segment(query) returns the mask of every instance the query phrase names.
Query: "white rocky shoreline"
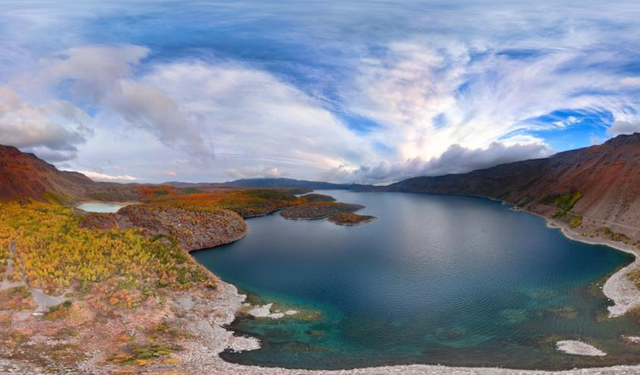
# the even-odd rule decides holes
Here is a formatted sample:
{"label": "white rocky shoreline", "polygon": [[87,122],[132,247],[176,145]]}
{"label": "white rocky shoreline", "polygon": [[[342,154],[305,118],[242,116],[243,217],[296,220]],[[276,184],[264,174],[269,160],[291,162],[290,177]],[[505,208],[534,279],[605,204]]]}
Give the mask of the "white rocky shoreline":
{"label": "white rocky shoreline", "polygon": [[[176,367],[160,365],[142,369],[135,374],[189,374],[212,375],[640,375],[640,365],[581,368],[558,371],[513,369],[493,367],[456,367],[436,365],[405,365],[336,370],[305,370],[241,365],[227,362],[219,356],[225,350],[238,351],[258,350],[262,346],[258,338],[238,336],[227,328],[240,313],[248,313],[256,318],[277,319],[294,314],[294,310],[272,311],[272,305],[252,306],[246,303],[247,296],[240,294],[235,286],[220,280],[214,299],[203,301],[194,301],[187,296],[188,301],[182,304],[184,327],[193,337],[183,344],[185,350],[171,356],[180,361],[179,372],[175,372]],[[609,308],[610,317],[621,316],[640,304],[640,292],[626,276],[631,271],[640,268],[640,260],[635,250],[630,246],[599,238],[589,238],[581,235],[561,224],[533,212],[528,212],[546,219],[551,228],[559,228],[568,239],[591,244],[604,245],[633,254],[637,258],[632,264],[619,270],[607,280],[602,289],[603,293],[614,302]],[[583,355],[601,357],[607,354],[597,348],[576,338],[556,342],[556,349],[563,351],[568,355]],[[9,360],[0,360],[0,375],[10,374],[35,375],[50,373],[44,369],[35,368],[22,362]],[[83,363],[84,370],[66,372],[66,374],[89,375],[111,375],[119,368],[111,366],[95,366],[99,358],[92,358]],[[640,338],[623,336],[620,340],[625,340],[631,345],[636,345]]]}
{"label": "white rocky shoreline", "polygon": [[633,246],[623,243],[599,237],[586,237],[568,227],[567,225],[535,212],[523,209],[507,202],[498,200],[491,198],[485,198],[510,206],[513,211],[522,211],[539,217],[545,219],[549,228],[554,229],[559,229],[565,237],[571,240],[592,245],[602,245],[633,255],[635,259],[632,263],[616,272],[608,278],[602,288],[603,294],[614,303],[608,307],[609,315],[612,318],[621,316],[636,308],[640,308],[640,290],[628,277],[629,273],[640,269],[640,251]]}
{"label": "white rocky shoreline", "polygon": [[602,288],[603,294],[613,302],[613,305],[608,307],[610,317],[618,317],[623,315],[635,308],[640,307],[640,290],[636,286],[628,277],[629,273],[640,269],[640,258],[636,249],[630,245],[601,238],[591,238],[585,237],[561,225],[561,232],[568,238],[580,242],[596,245],[604,245],[633,255],[635,259],[631,264],[619,270],[610,277],[607,280]]}
{"label": "white rocky shoreline", "polygon": [[[224,349],[225,344],[217,346],[223,350],[218,350],[208,364],[198,368],[199,372],[203,374],[251,375],[410,375],[562,375],[640,375],[640,365],[628,366],[615,366],[596,368],[586,368],[557,371],[512,369],[503,368],[460,367],[433,365],[406,365],[325,371],[292,369],[239,365],[224,361],[218,356]],[[619,270],[608,279],[602,289],[603,293],[614,303],[609,308],[610,317],[617,317],[623,315],[634,308],[640,306],[640,290],[627,278],[628,273],[640,267],[640,259],[635,249],[631,246],[600,238],[587,238],[565,226],[534,212],[524,211],[545,218],[550,228],[559,228],[567,238],[580,242],[597,245],[604,245],[635,255],[635,261],[630,265]],[[578,340],[563,340],[556,344],[558,350],[563,351],[569,355],[603,356],[607,355],[597,348]],[[260,343],[247,338],[235,338],[230,334],[228,346],[237,351],[246,350],[254,350],[259,348]],[[242,307],[245,297],[238,294],[236,288],[232,285],[224,283],[226,297],[239,300],[236,311]],[[238,345],[238,339],[246,342],[247,346]],[[228,323],[232,322],[235,317],[228,317]]]}
{"label": "white rocky shoreline", "polygon": [[[270,367],[248,366],[230,363],[223,360],[219,355],[223,351],[229,348],[236,351],[258,349],[260,344],[255,339],[243,337],[237,337],[227,330],[223,326],[232,322],[235,318],[235,311],[243,306],[246,296],[239,294],[233,285],[221,282],[220,289],[220,300],[212,302],[219,307],[218,313],[225,310],[225,314],[214,321],[206,322],[194,322],[194,332],[198,332],[200,338],[207,337],[207,345],[197,342],[179,357],[184,362],[186,371],[209,375],[223,374],[228,375],[636,375],[640,374],[640,366],[615,366],[599,368],[587,368],[558,371],[530,370],[499,368],[465,367],[455,367],[435,365],[407,365],[363,368],[343,370],[304,370]],[[587,355],[600,356],[604,353],[587,344],[576,346],[579,341],[567,340],[568,349],[583,352],[574,354],[583,355],[586,350]]]}

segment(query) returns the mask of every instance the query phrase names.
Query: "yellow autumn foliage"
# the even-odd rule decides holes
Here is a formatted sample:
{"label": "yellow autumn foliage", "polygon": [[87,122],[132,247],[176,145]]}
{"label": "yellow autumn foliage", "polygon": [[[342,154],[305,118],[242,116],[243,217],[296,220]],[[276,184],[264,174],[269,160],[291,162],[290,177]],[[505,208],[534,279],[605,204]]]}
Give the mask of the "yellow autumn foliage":
{"label": "yellow autumn foliage", "polygon": [[12,278],[19,280],[24,277],[30,286],[42,289],[51,294],[61,293],[70,289],[86,293],[99,292],[105,300],[117,301],[121,307],[133,307],[140,300],[152,294],[159,287],[187,289],[196,283],[210,283],[208,275],[171,239],[163,237],[149,238],[137,230],[115,231],[94,231],[78,227],[79,218],[72,209],[61,205],[36,202],[25,203],[17,202],[0,203],[0,270],[5,271],[12,243],[14,247],[14,257]]}

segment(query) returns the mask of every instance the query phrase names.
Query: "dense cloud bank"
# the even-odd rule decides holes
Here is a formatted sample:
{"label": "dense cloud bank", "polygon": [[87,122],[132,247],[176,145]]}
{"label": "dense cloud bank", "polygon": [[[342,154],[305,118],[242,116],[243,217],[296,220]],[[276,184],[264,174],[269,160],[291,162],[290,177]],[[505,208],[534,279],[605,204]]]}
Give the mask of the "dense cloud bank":
{"label": "dense cloud bank", "polygon": [[68,169],[88,171],[100,179],[134,181],[220,181],[234,178],[283,176],[349,182],[383,183],[413,176],[458,173],[588,145],[595,140],[640,131],[640,70],[637,64],[640,41],[640,9],[635,2],[622,1],[606,4],[565,0],[552,3],[460,1],[455,3],[428,1],[393,4],[375,2],[366,8],[355,2],[343,2],[339,8],[322,2],[302,5],[247,1],[225,6],[185,2],[177,13],[170,3],[128,4],[27,2],[7,5],[0,17],[0,90],[0,143],[13,144]]}

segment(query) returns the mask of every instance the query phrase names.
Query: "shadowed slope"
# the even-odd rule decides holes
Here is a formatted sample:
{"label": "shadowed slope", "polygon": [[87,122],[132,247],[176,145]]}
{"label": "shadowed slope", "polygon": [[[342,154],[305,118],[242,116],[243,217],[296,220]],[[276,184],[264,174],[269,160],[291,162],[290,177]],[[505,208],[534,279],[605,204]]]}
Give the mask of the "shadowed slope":
{"label": "shadowed slope", "polygon": [[608,222],[621,228],[628,227],[628,232],[638,232],[635,228],[640,226],[640,134],[618,136],[601,145],[559,153],[549,158],[510,163],[468,173],[431,177],[418,177],[396,183],[382,189],[388,191],[414,192],[481,196],[502,200],[547,216],[552,214],[560,208],[556,201],[564,196],[575,194],[581,195],[568,209],[575,213],[598,221],[603,225]]}
{"label": "shadowed slope", "polygon": [[87,187],[95,184],[91,179],[79,173],[61,171],[32,154],[23,153],[14,147],[0,145],[0,199],[30,198],[42,201],[48,197],[67,198],[77,198],[85,195]]}

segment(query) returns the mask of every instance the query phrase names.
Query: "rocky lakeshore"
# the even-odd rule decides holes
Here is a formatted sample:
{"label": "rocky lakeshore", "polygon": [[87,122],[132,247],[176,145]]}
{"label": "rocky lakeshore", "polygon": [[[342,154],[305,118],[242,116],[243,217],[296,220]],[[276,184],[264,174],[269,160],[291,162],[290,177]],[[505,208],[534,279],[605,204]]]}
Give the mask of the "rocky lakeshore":
{"label": "rocky lakeshore", "polygon": [[[226,362],[217,355],[225,350],[256,350],[260,344],[254,339],[235,336],[224,327],[233,321],[235,312],[242,308],[245,302],[246,296],[239,294],[236,288],[232,285],[221,282],[219,290],[215,301],[211,301],[209,305],[215,318],[191,324],[190,329],[195,338],[186,351],[176,357],[183,361],[180,371],[187,373],[195,373],[209,375],[331,375],[422,375],[426,374],[437,375],[617,375],[637,375],[640,371],[640,366],[615,366],[604,368],[592,368],[561,371],[549,371],[527,370],[496,368],[472,368],[431,365],[417,365],[395,366],[326,371],[304,370],[240,365]],[[145,373],[149,374],[153,373],[153,369],[145,369]],[[190,315],[197,309],[192,307]]]}
{"label": "rocky lakeshore", "polygon": [[[619,270],[608,278],[602,288],[603,294],[613,302],[613,305],[608,307],[610,317],[619,317],[635,309],[640,308],[640,290],[636,284],[630,278],[630,274],[636,272],[640,272],[640,264],[639,251],[637,247],[623,242],[600,237],[595,232],[586,232],[580,233],[576,230],[571,228],[567,223],[552,218],[540,213],[527,210],[522,210],[529,213],[547,220],[547,226],[552,229],[558,229],[568,238],[575,241],[595,245],[604,245],[629,254],[633,255],[635,259],[631,264]],[[521,209],[513,205],[512,210],[521,210]],[[502,204],[510,205],[507,201]]]}
{"label": "rocky lakeshore", "polygon": [[[81,364],[78,369],[69,369],[60,373],[79,375],[136,374],[156,374],[175,375],[179,374],[226,375],[423,375],[427,374],[434,375],[637,375],[640,371],[640,366],[615,366],[603,368],[591,368],[560,371],[547,371],[494,368],[471,368],[430,365],[414,365],[381,367],[328,371],[299,370],[269,367],[245,366],[226,362],[219,357],[220,352],[227,350],[241,351],[258,349],[260,344],[256,339],[236,336],[225,327],[235,319],[236,312],[244,306],[246,297],[238,292],[234,286],[220,281],[217,289],[211,299],[185,294],[175,300],[170,309],[166,310],[163,314],[175,318],[189,334],[189,338],[180,342],[184,349],[171,355],[171,360],[164,364],[152,364],[147,366],[126,368],[110,365],[103,366],[98,353],[88,353],[94,355]],[[43,375],[52,372],[46,368],[30,365],[14,360],[1,360],[0,365],[0,374]]]}
{"label": "rocky lakeshore", "polygon": [[[392,375],[400,374],[421,375],[426,373],[437,375],[607,375],[628,375],[640,373],[640,366],[615,366],[600,368],[587,368],[559,371],[525,370],[520,369],[459,367],[424,365],[392,366],[330,371],[295,370],[280,368],[270,368],[232,364],[217,358],[211,364],[211,368],[204,364],[199,367],[199,371],[205,374],[223,373],[235,375],[247,374],[286,375],[377,375],[385,374]],[[613,301],[614,305],[609,308],[611,317],[620,316],[637,307],[640,303],[640,292],[632,281],[627,278],[629,272],[638,268],[637,254],[633,246],[602,238],[590,238],[569,228],[566,223],[532,212],[528,212],[542,217],[547,220],[551,228],[560,228],[565,236],[573,240],[590,244],[605,245],[636,255],[636,261],[630,265],[620,270],[608,279],[603,289],[604,294]],[[578,340],[563,340],[556,343],[558,350],[564,351],[569,355],[603,356],[607,354],[597,348]],[[254,350],[256,344],[252,342],[242,350]],[[242,349],[234,344],[234,350]]]}
{"label": "rocky lakeshore", "polygon": [[[55,373],[102,375],[120,373],[145,374],[176,374],[281,375],[397,375],[422,375],[426,374],[441,375],[539,375],[547,374],[582,375],[628,375],[640,373],[640,366],[616,366],[604,368],[591,368],[562,371],[545,371],[493,368],[474,368],[421,365],[395,366],[332,371],[295,370],[280,368],[267,368],[240,365],[226,362],[218,355],[226,350],[239,351],[260,349],[260,342],[255,338],[237,336],[227,328],[240,311],[247,310],[246,299],[233,285],[217,280],[215,290],[200,290],[168,294],[161,305],[151,304],[134,313],[126,312],[119,318],[103,327],[97,327],[91,337],[83,339],[87,349],[87,357],[76,366],[70,366],[66,369],[58,368]],[[137,332],[137,325],[140,319],[159,322],[168,320],[179,332],[184,332],[176,342],[182,349],[172,353],[163,361],[150,363],[139,366],[124,366],[110,363],[104,351],[95,346],[106,337],[113,337],[124,332],[133,335]],[[30,375],[52,373],[50,367],[37,365],[31,362],[27,365],[18,359],[8,359],[0,362],[0,374],[19,374]],[[607,289],[606,293],[617,305],[626,306],[625,312],[634,305],[634,294],[628,294],[632,289],[623,292],[618,299]],[[573,232],[561,222],[557,226],[562,227],[565,235],[578,241],[610,245],[609,240],[592,239]],[[575,353],[571,355],[583,355],[584,349],[588,353],[599,353],[577,344],[575,340],[565,340],[558,345]],[[253,307],[250,311],[269,318],[289,318],[286,313],[276,315],[265,305]],[[61,340],[45,340],[45,344],[54,348],[76,342],[76,338],[71,337]],[[612,276],[613,283],[611,287],[613,291],[620,290],[620,283]],[[42,345],[36,334],[29,345]],[[614,275],[626,275],[625,268]],[[622,276],[621,281],[628,280]]]}
{"label": "rocky lakeshore", "polygon": [[631,264],[621,269],[610,277],[606,281],[602,289],[604,295],[612,301],[613,305],[608,307],[609,313],[611,317],[616,317],[621,316],[632,310],[637,309],[640,305],[640,290],[636,285],[629,277],[630,273],[640,271],[640,260],[638,256],[638,251],[636,247],[623,243],[601,238],[588,238],[577,233],[563,225],[561,229],[564,235],[573,240],[596,245],[605,245],[630,254],[634,255],[635,259]]}
{"label": "rocky lakeshore", "polygon": [[230,363],[224,361],[217,355],[225,350],[254,350],[260,345],[251,339],[235,337],[224,327],[234,320],[234,312],[241,308],[246,298],[244,295],[239,294],[234,286],[226,283],[221,283],[220,292],[211,306],[222,306],[222,308],[216,307],[218,313],[224,313],[216,319],[194,325],[193,333],[199,336],[193,347],[195,351],[190,351],[180,358],[184,361],[181,370],[187,373],[192,372],[209,375],[225,374],[232,375],[383,375],[422,375],[426,374],[439,375],[637,375],[640,371],[640,366],[615,366],[603,368],[590,368],[559,371],[549,371],[491,368],[454,367],[434,365],[414,365],[379,367],[327,371],[301,370],[269,367],[247,366]]}

